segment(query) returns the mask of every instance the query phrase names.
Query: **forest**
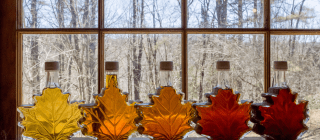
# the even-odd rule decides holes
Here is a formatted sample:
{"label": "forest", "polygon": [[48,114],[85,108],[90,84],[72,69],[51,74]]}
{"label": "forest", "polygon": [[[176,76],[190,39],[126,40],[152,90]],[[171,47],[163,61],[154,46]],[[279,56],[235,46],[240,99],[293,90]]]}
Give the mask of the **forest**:
{"label": "forest", "polygon": [[[214,67],[217,60],[231,61],[230,77],[231,88],[241,93],[241,99],[257,102],[263,102],[260,94],[264,92],[264,34],[188,34],[187,41],[187,60],[188,66],[187,70],[188,92],[188,99],[200,102],[204,101],[203,95],[210,92],[217,83],[217,72]],[[22,104],[30,104],[34,102],[32,98],[32,94],[40,94],[45,86],[46,76],[44,69],[44,61],[60,61],[59,82],[62,91],[70,91],[72,100],[83,100],[87,103],[94,103],[93,95],[101,92],[98,88],[98,34],[84,33],[82,34],[23,34],[23,54]],[[149,102],[147,93],[154,93],[159,85],[159,61],[173,61],[174,67],[172,85],[178,91],[182,90],[182,76],[181,35],[168,32],[161,34],[118,34],[105,32],[104,37],[104,61],[119,61],[119,87],[124,91],[130,93],[129,100],[140,100],[144,102]],[[271,66],[274,61],[288,61],[287,82],[290,88],[299,94],[298,98],[309,100],[309,113],[310,119],[308,123],[309,131],[302,137],[306,139],[313,139],[320,134],[320,52],[320,35],[271,35]],[[181,0],[104,0],[104,28],[181,28]],[[264,28],[264,0],[188,0],[187,24],[189,28],[250,28]],[[22,28],[34,29],[39,28],[98,28],[98,0],[22,0]],[[271,0],[271,29],[318,29],[320,20],[318,7],[320,2],[313,0]],[[270,76],[273,77],[273,69]]]}

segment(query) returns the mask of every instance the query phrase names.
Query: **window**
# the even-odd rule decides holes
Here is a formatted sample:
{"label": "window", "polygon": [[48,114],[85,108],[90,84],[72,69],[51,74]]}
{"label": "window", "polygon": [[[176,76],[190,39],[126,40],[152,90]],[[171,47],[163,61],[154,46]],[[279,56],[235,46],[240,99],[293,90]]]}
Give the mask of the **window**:
{"label": "window", "polygon": [[41,94],[42,90],[45,86],[45,82],[46,80],[44,66],[45,61],[59,61],[60,65],[59,76],[59,84],[63,92],[68,91],[71,93],[71,100],[83,100],[87,102],[93,102],[93,94],[96,94],[98,82],[98,78],[97,43],[97,34],[23,34],[23,47],[22,45],[23,54],[22,73],[23,77],[22,82],[22,104],[32,104],[33,100],[32,96],[35,94]]}
{"label": "window", "polygon": [[[181,55],[179,55],[181,52],[181,34],[105,34],[105,44],[104,46],[105,60],[110,61],[119,61],[119,69],[120,69],[118,77],[119,86],[122,90],[131,93],[128,98],[131,100],[140,100],[144,102],[149,102],[148,93],[155,93],[157,88],[160,86],[159,71],[159,65],[160,61],[173,61],[174,66],[173,73],[173,79],[172,83],[177,91],[181,91]],[[134,37],[135,39],[140,41],[133,42]]]}
{"label": "window", "polygon": [[[263,63],[264,57],[263,52],[264,46],[263,41],[265,37],[261,34],[246,34],[242,35],[234,34],[190,34],[188,37],[188,90],[189,98],[198,101],[204,101],[207,99],[203,97],[204,93],[212,92],[212,87],[216,86],[217,80],[216,61],[221,60],[227,60],[231,62],[230,73],[230,85],[235,91],[239,91],[241,94],[241,99],[257,101],[261,100],[261,96],[257,93],[264,93],[263,76]],[[254,41],[254,38],[255,38],[261,42]]]}
{"label": "window", "polygon": [[[251,1],[237,0],[99,0],[18,0],[18,27],[17,31],[18,39],[18,68],[18,105],[32,103],[31,95],[41,93],[45,79],[43,67],[45,60],[55,60],[60,61],[59,82],[63,91],[69,91],[72,95],[71,100],[85,100],[87,104],[94,102],[92,95],[99,93],[104,84],[104,61],[119,61],[120,66],[119,79],[121,89],[130,93],[129,98],[149,102],[146,95],[155,91],[158,85],[159,61],[174,61],[174,76],[173,85],[177,90],[185,93],[185,99],[203,101],[202,95],[209,92],[216,83],[214,65],[217,60],[231,60],[232,87],[242,93],[241,99],[247,99],[258,102],[262,101],[260,94],[266,92],[271,83],[272,73],[272,62],[276,60],[288,61],[289,66],[288,77],[289,84],[292,90],[299,93],[299,98],[309,100],[310,118],[308,123],[309,131],[304,136],[307,140],[319,136],[320,80],[318,74],[320,70],[319,41],[320,30],[318,26],[319,19],[317,15],[320,11],[316,8],[319,2],[302,0],[255,0]],[[191,133],[190,137],[199,136]],[[252,133],[248,137],[257,136]]]}

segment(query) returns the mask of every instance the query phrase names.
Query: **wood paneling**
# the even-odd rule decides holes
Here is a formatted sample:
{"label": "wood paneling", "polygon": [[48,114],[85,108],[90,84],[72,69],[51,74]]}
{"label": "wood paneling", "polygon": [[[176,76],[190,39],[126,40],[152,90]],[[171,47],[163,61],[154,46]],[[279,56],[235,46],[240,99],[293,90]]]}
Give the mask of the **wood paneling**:
{"label": "wood paneling", "polygon": [[16,122],[17,114],[16,107],[17,101],[16,103],[17,83],[17,73],[16,75],[17,67],[16,63],[17,59],[16,34],[16,0],[1,0],[0,9],[0,22],[1,28],[0,39],[1,37],[0,46],[0,59],[1,57],[0,66],[1,66],[0,71],[1,75],[0,88],[0,99],[1,97],[0,106],[0,139],[7,139],[9,140],[16,139],[16,128],[17,124]]}

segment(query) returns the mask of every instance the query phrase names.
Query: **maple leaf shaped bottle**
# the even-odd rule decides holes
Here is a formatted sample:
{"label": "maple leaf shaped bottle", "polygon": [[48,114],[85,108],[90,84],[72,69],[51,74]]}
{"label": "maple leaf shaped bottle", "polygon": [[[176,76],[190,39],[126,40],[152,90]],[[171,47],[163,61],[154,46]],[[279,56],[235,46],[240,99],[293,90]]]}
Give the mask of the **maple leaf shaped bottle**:
{"label": "maple leaf shaped bottle", "polygon": [[75,102],[69,104],[68,99],[70,95],[69,93],[62,93],[58,83],[58,76],[59,64],[56,60],[52,62],[45,62],[45,69],[47,76],[46,86],[43,90],[42,95],[34,95],[33,97],[36,102],[32,105],[23,105],[17,109],[22,119],[22,122],[19,122],[19,126],[24,129],[22,136],[28,138],[46,140],[53,140],[68,139],[76,132],[80,130],[78,126],[78,121],[81,117],[81,113],[77,106],[81,103]]}
{"label": "maple leaf shaped bottle", "polygon": [[92,136],[102,140],[120,140],[127,139],[131,134],[137,130],[137,127],[134,122],[138,116],[134,107],[135,101],[130,104],[127,103],[128,99],[128,93],[122,94],[121,90],[118,87],[118,81],[117,77],[119,68],[118,62],[112,61],[105,62],[106,80],[106,86],[102,90],[100,94],[94,96],[96,103],[94,104],[84,104],[79,106],[81,109],[84,116],[79,122],[82,126],[82,133],[88,136]]}
{"label": "maple leaf shaped bottle", "polygon": [[250,132],[251,129],[248,125],[250,118],[251,107],[250,109],[251,102],[244,101],[240,104],[238,104],[239,99],[240,95],[238,92],[233,93],[233,91],[230,87],[229,80],[230,61],[217,61],[218,80],[217,84],[213,89],[213,93],[206,93],[205,95],[208,99],[208,101],[203,103],[196,103],[192,105],[197,110],[197,117],[193,120],[196,124],[195,130],[198,134],[206,136],[210,139],[217,140],[237,140],[243,137]]}
{"label": "maple leaf shaped bottle", "polygon": [[268,92],[260,95],[266,99],[262,103],[258,103],[252,104],[252,113],[251,120],[254,124],[253,131],[258,134],[264,137],[268,140],[293,140],[297,139],[303,135],[307,130],[306,122],[308,121],[307,108],[308,101],[301,100],[298,105],[295,102],[298,95],[297,93],[292,93],[286,82],[285,73],[288,67],[286,61],[274,61],[274,76],[272,82],[272,87],[268,88]]}
{"label": "maple leaf shaped bottle", "polygon": [[151,139],[160,140],[179,140],[183,138],[188,132],[194,129],[189,125],[194,115],[193,114],[192,103],[187,101],[183,105],[182,102],[183,94],[181,93],[177,94],[175,89],[172,86],[171,80],[173,76],[172,74],[173,66],[173,61],[161,61],[160,64],[160,82],[161,86],[157,89],[157,93],[153,94],[149,94],[151,102],[150,103],[138,104],[136,106],[138,110],[140,117],[137,122],[140,126],[138,128],[138,133],[148,135]]}

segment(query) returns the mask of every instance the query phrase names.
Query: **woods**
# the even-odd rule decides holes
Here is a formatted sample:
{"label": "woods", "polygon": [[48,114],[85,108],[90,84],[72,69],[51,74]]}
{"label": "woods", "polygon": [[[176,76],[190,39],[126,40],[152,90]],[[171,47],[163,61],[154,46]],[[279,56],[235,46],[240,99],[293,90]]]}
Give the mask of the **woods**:
{"label": "woods", "polygon": [[[98,34],[23,34],[23,59],[22,104],[32,104],[32,94],[40,94],[45,85],[44,61],[52,60],[60,62],[59,83],[63,91],[70,91],[72,100],[83,100],[87,103],[93,103],[94,99],[92,95],[101,92],[98,88]],[[217,82],[215,66],[215,62],[219,60],[227,60],[231,62],[230,80],[232,88],[242,93],[241,98],[258,102],[262,101],[260,94],[264,92],[264,34],[188,34],[187,48],[188,52],[188,95],[190,99],[202,102],[204,93],[210,92]],[[149,103],[147,93],[154,93],[159,86],[159,61],[174,61],[173,86],[177,91],[181,91],[182,84],[181,47],[181,34],[172,34],[168,32],[161,34],[111,34],[107,32],[104,36],[104,61],[119,61],[120,68],[119,73],[119,88],[130,93],[129,100],[141,100]],[[299,93],[299,98],[310,100],[309,106],[311,114],[320,109],[320,79],[318,75],[320,71],[320,59],[319,35],[271,35],[271,61],[288,61],[289,67],[287,79],[292,90]],[[181,0],[104,0],[104,28],[181,28]],[[188,9],[187,18],[188,28],[263,28],[264,22],[264,0],[187,0]],[[23,0],[22,21],[24,28],[98,28],[98,0]],[[313,6],[319,3],[306,0],[271,0],[271,29],[307,29],[318,28],[319,19],[316,14],[320,12]],[[311,118],[309,123],[310,129],[306,137],[310,138],[320,130],[319,122]]]}

